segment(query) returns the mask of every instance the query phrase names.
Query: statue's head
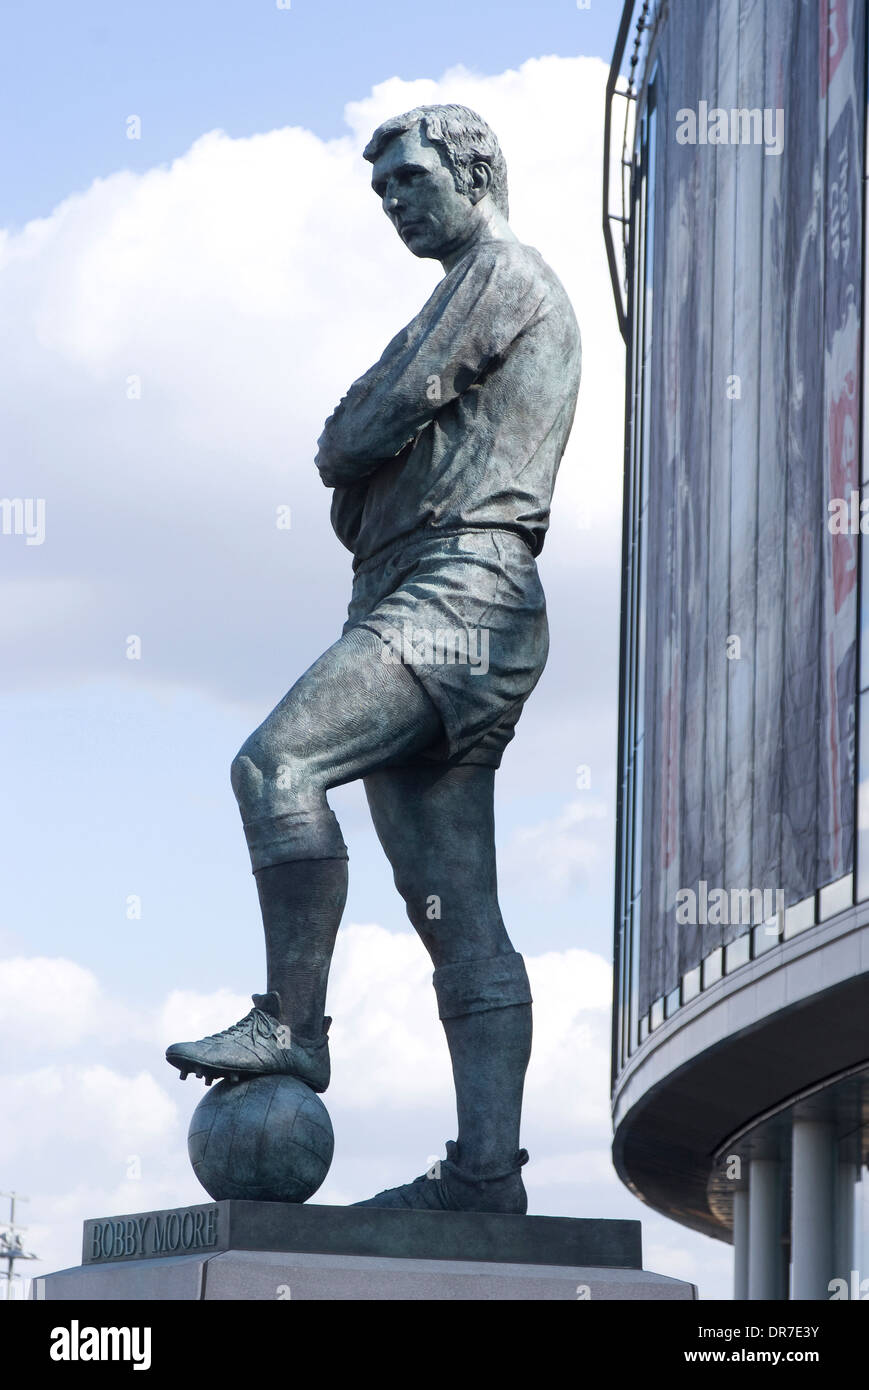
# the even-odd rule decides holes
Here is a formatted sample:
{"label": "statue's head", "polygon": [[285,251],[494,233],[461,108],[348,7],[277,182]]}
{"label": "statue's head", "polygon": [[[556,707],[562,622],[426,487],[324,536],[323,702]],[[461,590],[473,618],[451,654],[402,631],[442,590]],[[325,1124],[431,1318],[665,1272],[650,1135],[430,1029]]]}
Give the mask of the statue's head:
{"label": "statue's head", "polygon": [[471,109],[458,105],[421,106],[380,124],[364,151],[364,158],[373,164],[371,184],[403,241],[416,256],[442,259],[449,250],[469,237],[477,223],[493,212],[506,220],[508,213],[507,166],[496,137],[485,121]]}

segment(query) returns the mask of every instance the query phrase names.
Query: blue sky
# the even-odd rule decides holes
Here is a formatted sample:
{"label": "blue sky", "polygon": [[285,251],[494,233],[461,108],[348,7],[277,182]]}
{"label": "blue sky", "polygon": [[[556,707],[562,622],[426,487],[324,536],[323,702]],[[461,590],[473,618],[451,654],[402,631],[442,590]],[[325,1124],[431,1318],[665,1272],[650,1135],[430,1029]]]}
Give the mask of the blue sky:
{"label": "blue sky", "polygon": [[[0,127],[5,133],[0,152],[0,224],[10,226],[47,213],[63,196],[121,168],[143,170],[180,155],[204,131],[220,127],[235,138],[298,123],[326,139],[343,133],[343,104],[366,95],[374,84],[394,75],[408,80],[439,73],[459,63],[482,73],[501,73],[533,56],[582,54],[610,59],[621,12],[619,0],[592,0],[588,9],[580,9],[575,0],[474,0],[441,0],[435,5],[379,0],[294,0],[286,10],[267,0],[166,0],[67,3],[63,0],[5,0],[0,65]],[[127,141],[125,119],[132,113],[142,118],[143,141]]]}
{"label": "blue sky", "polygon": [[[185,1131],[202,1086],[178,1082],[161,1057],[167,1042],[228,1026],[264,986],[261,926],[228,766],[240,744],[341,629],[349,596],[350,560],[328,528],[328,500],[312,466],[314,443],[333,405],[433,289],[439,270],[406,255],[372,195],[360,149],[380,119],[426,100],[466,101],[493,122],[509,160],[512,225],[559,273],[576,308],[585,346],[580,401],[540,565],[550,614],[551,658],[499,771],[496,806],[501,900],[513,942],[528,960],[537,1009],[524,1132],[532,1212],[643,1217],[647,1266],[700,1283],[705,1296],[726,1295],[730,1252],[646,1211],[614,1178],[609,1155],[609,1028],[624,360],[599,231],[603,89],[621,7],[612,0],[437,6],[295,0],[289,12],[267,3],[7,4],[0,64],[0,315],[7,326],[0,375],[7,466],[3,494],[46,500],[45,543],[0,537],[0,639],[10,655],[0,682],[0,753],[7,792],[0,815],[0,1110],[0,1186],[27,1190],[30,1239],[47,1269],[75,1263],[82,1218],[176,1205],[201,1196],[186,1159]],[[330,989],[334,1079],[327,1098],[336,1134],[336,1160],[317,1201],[349,1202],[423,1172],[455,1127],[446,1051],[436,1018],[428,962],[405,919],[358,786],[331,794],[351,854],[351,887]],[[275,528],[276,507],[291,507],[292,529]],[[141,118],[141,140],[127,140],[125,121]],[[129,636],[141,638],[141,660],[127,659]]]}

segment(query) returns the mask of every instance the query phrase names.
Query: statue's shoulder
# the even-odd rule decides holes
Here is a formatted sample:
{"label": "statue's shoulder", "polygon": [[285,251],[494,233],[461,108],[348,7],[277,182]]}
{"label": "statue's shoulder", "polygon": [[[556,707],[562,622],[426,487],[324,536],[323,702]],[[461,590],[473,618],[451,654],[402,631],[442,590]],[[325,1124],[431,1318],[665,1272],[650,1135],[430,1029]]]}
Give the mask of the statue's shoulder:
{"label": "statue's shoulder", "polygon": [[537,248],[518,241],[486,242],[486,248],[501,248],[492,254],[501,257],[504,275],[527,293],[534,292],[539,295],[542,308],[548,318],[554,317],[565,332],[579,344],[579,329],[573,306],[562,281]]}
{"label": "statue's shoulder", "polygon": [[481,243],[479,250],[492,264],[500,263],[505,274],[537,283],[544,289],[567,300],[567,294],[561,281],[555,272],[537,248],[519,241],[492,240]]}
{"label": "statue's shoulder", "polygon": [[481,267],[497,267],[504,274],[516,273],[531,277],[538,276],[549,269],[539,252],[535,248],[514,239],[491,238],[479,241],[470,254],[475,265]]}
{"label": "statue's shoulder", "polygon": [[558,277],[536,248],[517,240],[493,239],[480,241],[471,254],[474,270],[479,274],[488,276],[493,274],[499,282],[520,286],[527,291],[535,287],[543,294],[552,294],[566,298],[566,293]]}
{"label": "statue's shoulder", "polygon": [[557,343],[559,352],[578,355],[581,351],[579,329],[572,305],[561,281],[537,249],[514,239],[492,238],[478,242],[441,282],[426,310],[442,313],[441,296],[451,297],[453,288],[460,283],[464,285],[462,301],[466,312],[469,304],[478,306],[478,312],[490,317],[502,336],[521,329]]}

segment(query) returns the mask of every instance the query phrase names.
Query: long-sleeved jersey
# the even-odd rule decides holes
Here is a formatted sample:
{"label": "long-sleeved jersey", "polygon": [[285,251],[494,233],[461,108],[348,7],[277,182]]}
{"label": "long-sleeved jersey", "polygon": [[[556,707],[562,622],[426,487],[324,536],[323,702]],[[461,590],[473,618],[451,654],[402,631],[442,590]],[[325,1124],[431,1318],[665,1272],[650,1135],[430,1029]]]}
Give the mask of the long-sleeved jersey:
{"label": "long-sleeved jersey", "polygon": [[334,489],[331,516],[335,532],[359,564],[387,546],[444,531],[495,529],[516,531],[538,555],[548,526],[552,490],[574,417],[581,369],[581,342],[575,316],[563,286],[536,250],[513,240],[480,240],[443,278],[417,316],[390,342],[379,361],[352,386],[325,424],[316,461],[324,484]]}

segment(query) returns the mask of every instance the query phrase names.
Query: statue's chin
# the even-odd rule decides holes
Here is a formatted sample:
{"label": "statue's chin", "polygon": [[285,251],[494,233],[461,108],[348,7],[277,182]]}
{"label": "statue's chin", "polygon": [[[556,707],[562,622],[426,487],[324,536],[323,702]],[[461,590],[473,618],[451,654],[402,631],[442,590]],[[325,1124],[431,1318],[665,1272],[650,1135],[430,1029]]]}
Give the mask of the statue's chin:
{"label": "statue's chin", "polygon": [[400,238],[405,246],[416,256],[425,258],[436,257],[439,249],[433,245],[431,238],[423,228],[410,229],[407,233],[400,233]]}
{"label": "statue's chin", "polygon": [[423,236],[416,238],[412,236],[404,242],[406,246],[413,254],[419,258],[440,258],[441,253],[439,248],[435,247]]}

